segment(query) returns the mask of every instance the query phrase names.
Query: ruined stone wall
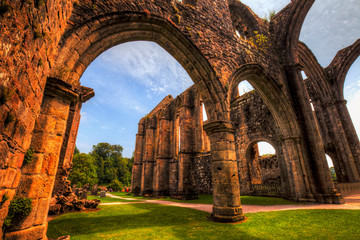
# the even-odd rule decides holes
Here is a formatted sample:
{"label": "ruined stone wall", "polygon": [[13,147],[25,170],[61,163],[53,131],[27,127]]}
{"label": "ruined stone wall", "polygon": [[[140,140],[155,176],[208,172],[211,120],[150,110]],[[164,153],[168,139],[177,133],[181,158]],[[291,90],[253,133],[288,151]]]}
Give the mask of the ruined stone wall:
{"label": "ruined stone wall", "polygon": [[[194,86],[193,86],[174,99],[170,95],[161,101],[145,118],[140,121],[139,126],[143,125],[146,131],[142,131],[143,127],[139,128],[138,139],[146,139],[141,141],[137,140],[135,155],[136,170],[133,171],[132,180],[132,192],[144,195],[150,195],[159,196],[170,195],[171,197],[187,199],[196,197],[196,193],[211,193],[210,154],[206,152],[209,148],[206,134],[202,129],[203,122],[202,113],[202,103],[199,94]],[[150,141],[155,147],[149,145]],[[149,168],[154,169],[149,171]]]}
{"label": "ruined stone wall", "polygon": [[[314,0],[293,0],[268,23],[257,16],[246,6],[236,0],[202,0],[194,1],[112,0],[105,1],[93,0],[49,0],[40,1],[4,0],[1,4],[0,23],[0,197],[9,196],[0,209],[0,230],[8,211],[8,207],[15,194],[32,199],[33,210],[23,223],[7,233],[4,239],[45,239],[46,221],[44,212],[52,192],[62,147],[67,131],[67,122],[72,104],[79,102],[80,77],[88,66],[99,54],[120,43],[137,40],[155,41],[176,58],[193,80],[196,88],[206,106],[209,120],[205,125],[197,120],[192,122],[188,115],[200,116],[196,98],[194,108],[190,107],[182,99],[174,101],[174,112],[170,112],[168,117],[160,115],[141,123],[144,128],[138,135],[139,148],[135,170],[147,181],[137,180],[145,191],[152,191],[168,178],[163,173],[168,162],[175,175],[169,175],[169,187],[174,183],[174,190],[193,192],[194,186],[187,190],[188,183],[191,179],[192,154],[199,154],[200,145],[187,144],[200,141],[195,137],[204,133],[200,129],[204,128],[209,136],[213,161],[212,171],[214,202],[212,219],[218,221],[238,221],[243,219],[240,201],[237,173],[234,131],[230,118],[231,93],[239,82],[246,79],[257,88],[274,114],[282,134],[281,141],[282,150],[287,162],[281,174],[288,172],[286,176],[288,198],[324,202],[341,202],[329,175],[319,128],[312,112],[305,84],[298,69],[297,46],[301,25]],[[348,169],[359,168],[359,142],[343,101],[340,97],[332,108],[338,108],[339,117],[334,117],[334,123],[341,122],[348,142],[344,148],[349,148],[354,158],[346,164]],[[162,126],[168,126],[170,120],[171,153],[162,152],[158,141]],[[188,119],[191,126],[183,131],[189,133],[181,151],[177,150],[177,129],[182,119]],[[268,37],[269,41],[265,46],[259,46],[246,40],[257,35]],[[328,72],[330,77],[338,67],[340,72],[346,72],[341,61],[334,61]],[[23,165],[24,157],[30,148],[34,151],[29,164]],[[350,181],[359,181],[358,174],[353,174]],[[245,38],[236,36],[235,29],[239,31]],[[336,83],[329,88],[342,89]],[[342,132],[335,128],[331,128],[332,133]],[[198,129],[193,138],[192,128]],[[67,150],[73,147],[71,142]],[[202,145],[201,149],[210,149]],[[318,91],[326,88],[319,87]]]}
{"label": "ruined stone wall", "polygon": [[212,165],[210,151],[209,153],[205,153],[195,157],[194,158],[193,162],[194,166],[193,174],[195,185],[196,185],[195,190],[198,194],[211,194],[212,192],[212,182],[211,167]]}
{"label": "ruined stone wall", "polygon": [[[193,121],[200,123],[202,119],[198,116],[190,113],[195,113],[191,109],[200,109],[201,103],[194,104],[199,97],[197,91],[192,87],[180,95],[172,102],[163,100],[149,115],[148,118],[157,116],[159,119],[164,111],[174,112],[172,120],[175,119],[173,129],[178,130],[180,125],[180,138],[178,132],[171,133],[172,139],[164,141],[174,144],[174,148],[177,156],[168,158],[167,169],[162,170],[162,174],[166,174],[165,180],[171,183],[161,184],[168,186],[171,191],[163,191],[159,194],[154,193],[154,195],[159,195],[167,193],[171,195],[181,195],[184,190],[181,183],[186,183],[194,186],[194,191],[199,194],[208,194],[212,193],[211,160],[211,154],[201,147],[207,144],[205,143],[206,135],[199,136],[201,123],[197,125],[192,123]],[[259,156],[256,141],[264,140],[271,141],[272,144],[277,143],[277,139],[280,135],[279,131],[269,109],[264,103],[258,93],[252,91],[233,100],[231,114],[234,125],[237,127],[235,135],[237,156],[239,167],[239,174],[241,181],[241,190],[243,194],[247,194],[251,192],[251,184],[258,184],[281,183],[279,165],[276,156],[264,157]],[[152,181],[159,177],[159,172],[154,171]],[[159,138],[154,140],[159,143],[162,147],[164,140]],[[246,152],[249,148],[253,148],[255,152],[251,154]],[[137,145],[135,152],[138,152],[143,146]],[[145,118],[145,128],[148,122]],[[194,138],[199,139],[193,143]],[[157,187],[153,186],[155,192]],[[180,139],[180,149],[178,140]],[[165,146],[171,148],[169,144]],[[133,172],[133,182],[135,176]],[[181,115],[185,111],[185,115]],[[139,124],[144,121],[142,119]],[[188,163],[184,163],[187,159]]]}
{"label": "ruined stone wall", "polygon": [[[30,184],[26,194],[16,190],[20,181],[21,175],[32,174],[36,172],[40,174],[48,171],[48,167],[42,164],[43,160],[35,149],[35,143],[31,143],[32,133],[39,115],[47,78],[51,68],[54,64],[58,43],[66,27],[66,22],[71,13],[72,5],[63,0],[47,1],[15,1],[1,1],[2,9],[0,16],[0,115],[0,200],[5,195],[9,197],[0,207],[0,226],[7,214],[8,206],[17,191],[17,195],[30,196],[29,191],[40,191],[35,186]],[[30,148],[34,151],[31,163],[23,163],[24,157]],[[33,209],[40,208],[47,208],[44,200],[32,202]],[[42,127],[54,127],[53,121],[46,121]],[[34,221],[41,225],[41,218],[32,216],[30,221]],[[44,234],[43,228],[37,229],[39,237]],[[0,227],[0,235],[2,235],[2,228]]]}
{"label": "ruined stone wall", "polygon": [[271,143],[276,150],[281,149],[280,140],[281,136],[280,131],[269,109],[265,104],[260,95],[254,90],[234,99],[231,106],[231,118],[236,130],[235,134],[236,138],[236,151],[238,163],[241,192],[244,194],[251,194],[251,184],[263,184],[263,169],[259,160],[257,147],[256,143],[260,141],[265,141]]}
{"label": "ruined stone wall", "polygon": [[259,156],[258,159],[261,171],[261,184],[267,185],[272,184],[281,184],[280,170],[276,155],[272,155],[274,156]]}

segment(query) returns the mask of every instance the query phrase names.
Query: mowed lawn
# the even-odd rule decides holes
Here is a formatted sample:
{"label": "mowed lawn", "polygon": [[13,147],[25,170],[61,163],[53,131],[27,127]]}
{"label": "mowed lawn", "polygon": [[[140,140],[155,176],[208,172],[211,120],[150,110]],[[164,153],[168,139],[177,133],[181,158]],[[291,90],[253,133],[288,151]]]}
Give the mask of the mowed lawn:
{"label": "mowed lawn", "polygon": [[[299,204],[299,203],[286,200],[282,198],[272,197],[267,197],[247,196],[241,196],[241,203],[245,205],[295,205]],[[202,204],[213,204],[213,196],[211,195],[200,195],[199,194],[198,199],[190,200],[182,200],[172,199],[169,197],[165,197],[159,200],[163,200],[175,202],[193,203]],[[142,196],[138,196],[136,198],[132,193],[114,192],[111,193],[111,194],[122,197],[127,198],[132,198],[142,200],[147,200],[150,199]]]}
{"label": "mowed lawn", "polygon": [[227,224],[208,221],[209,213],[191,209],[145,203],[136,203],[125,205],[100,206],[101,210],[96,212],[80,213],[71,213],[63,215],[49,222],[48,237],[53,238],[70,234],[72,240],[81,239],[202,239],[317,239],[360,239],[360,210],[295,210],[246,214],[247,220],[240,224]]}

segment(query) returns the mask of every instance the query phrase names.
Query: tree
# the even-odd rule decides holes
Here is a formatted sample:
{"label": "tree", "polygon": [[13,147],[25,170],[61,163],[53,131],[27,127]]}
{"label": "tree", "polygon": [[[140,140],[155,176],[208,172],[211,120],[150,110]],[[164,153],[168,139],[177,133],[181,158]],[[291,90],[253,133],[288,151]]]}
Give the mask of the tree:
{"label": "tree", "polygon": [[71,182],[72,184],[76,184],[78,187],[82,187],[83,185],[88,184],[91,186],[98,182],[97,172],[96,170],[95,159],[89,154],[81,153],[79,153],[74,155],[73,160],[73,165],[68,178]]}
{"label": "tree", "polygon": [[110,188],[114,191],[121,191],[123,189],[123,185],[120,181],[116,179],[117,180],[113,180],[108,186],[108,189],[110,189]]}
{"label": "tree", "polygon": [[332,180],[335,182],[337,182],[337,178],[334,167],[330,167],[329,170],[330,168],[331,177],[332,175]]}

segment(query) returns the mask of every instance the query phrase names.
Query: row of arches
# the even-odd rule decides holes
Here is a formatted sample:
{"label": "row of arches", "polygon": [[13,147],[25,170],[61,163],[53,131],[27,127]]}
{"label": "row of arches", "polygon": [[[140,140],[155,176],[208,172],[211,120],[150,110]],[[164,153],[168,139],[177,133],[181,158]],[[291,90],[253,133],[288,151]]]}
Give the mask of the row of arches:
{"label": "row of arches", "polygon": [[[234,39],[233,18],[242,11],[250,12],[239,3],[217,0],[196,2],[196,8],[182,5],[182,20],[176,24],[171,1],[144,1],[140,4],[131,1],[111,0],[109,6],[100,0],[94,4],[100,8],[92,8],[83,3],[71,4],[72,14],[63,22],[67,31],[59,33],[51,32],[50,37],[55,46],[53,53],[55,57],[49,60],[49,70],[44,78],[34,77],[36,81],[32,83],[40,88],[43,97],[33,101],[40,106],[40,111],[34,114],[35,125],[25,137],[15,131],[0,140],[4,150],[1,156],[5,161],[3,188],[14,196],[29,197],[33,202],[33,210],[26,220],[8,232],[4,237],[10,239],[31,236],[35,239],[45,238],[47,208],[54,183],[59,162],[71,162],[71,154],[61,154],[74,148],[77,130],[78,118],[69,116],[79,114],[82,103],[88,100],[88,90],[80,85],[79,79],[87,67],[98,55],[111,47],[128,41],[143,40],[156,42],[171,54],[184,68],[192,79],[205,107],[208,119],[203,128],[209,137],[211,154],[211,171],[214,203],[212,217],[214,221],[235,222],[244,219],[240,201],[240,186],[235,137],[236,129],[231,121],[231,105],[237,96],[238,84],[244,80],[249,81],[261,97],[271,113],[278,131],[278,138],[275,139],[280,171],[282,188],[287,198],[299,201],[313,201],[331,203],[341,203],[341,197],[335,190],[326,166],[325,152],[319,129],[309,103],[309,95],[299,69],[297,44],[302,23],[314,0],[294,0],[271,21],[272,31],[275,51],[264,51],[240,39]],[[33,164],[23,165],[24,155],[28,146],[35,152]],[[350,149],[360,149],[356,144],[357,135],[350,129],[344,130],[350,143],[355,143]],[[270,25],[254,17],[253,25],[259,25],[260,31],[268,31]],[[343,106],[338,109],[339,114],[349,121]],[[145,154],[144,160],[152,160],[153,150]],[[8,203],[1,215],[1,220],[5,219]],[[155,134],[154,128],[148,127],[149,135]],[[2,109],[9,110],[9,104],[2,104]],[[146,142],[151,150],[155,147],[151,142]],[[25,84],[25,89],[31,90],[31,84]],[[25,148],[18,147],[17,142],[21,142]],[[38,43],[34,41],[30,44],[35,47]],[[337,134],[339,129],[330,129]],[[27,106],[27,110],[33,110],[32,106]],[[186,130],[180,127],[180,134]],[[197,11],[202,13],[188,15]],[[358,164],[358,158],[352,162]],[[38,40],[45,44],[46,40]],[[68,161],[61,159],[68,157]]]}

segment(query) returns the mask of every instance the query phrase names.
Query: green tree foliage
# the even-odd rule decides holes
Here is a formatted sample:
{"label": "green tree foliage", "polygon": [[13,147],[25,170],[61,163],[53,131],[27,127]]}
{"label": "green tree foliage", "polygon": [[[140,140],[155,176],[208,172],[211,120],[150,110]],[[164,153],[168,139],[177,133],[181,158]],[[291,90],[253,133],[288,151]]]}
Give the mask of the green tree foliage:
{"label": "green tree foliage", "polygon": [[111,182],[108,186],[108,190],[109,189],[111,188],[114,191],[120,191],[122,190],[124,186],[123,185],[119,180],[116,179],[112,181]]}
{"label": "green tree foliage", "polygon": [[84,185],[88,184],[91,186],[96,183],[98,182],[98,178],[96,169],[95,160],[93,156],[88,154],[82,153],[75,153],[73,159],[73,166],[71,171],[69,175],[69,180],[70,180],[72,184],[76,184],[78,187],[82,187]]}
{"label": "green tree foliage", "polygon": [[329,167],[332,178],[333,181],[337,182],[337,178],[334,167],[330,167],[330,169]]}
{"label": "green tree foliage", "polygon": [[131,181],[131,176],[132,164],[133,160],[126,158],[122,157],[123,146],[117,145],[112,145],[108,143],[99,143],[93,146],[93,150],[90,154],[93,156],[96,161],[98,178],[99,178],[99,183],[109,183],[117,179],[122,183],[126,185],[130,185]]}
{"label": "green tree foliage", "polygon": [[89,154],[81,153],[76,147],[74,152],[73,167],[68,178],[73,184],[77,184],[78,187],[89,183],[91,187],[94,183],[107,184],[117,180],[123,185],[128,186],[131,184],[131,177],[133,161],[133,158],[126,158],[122,156],[123,147],[119,145],[112,145],[108,143],[99,143],[94,145],[92,150]]}

